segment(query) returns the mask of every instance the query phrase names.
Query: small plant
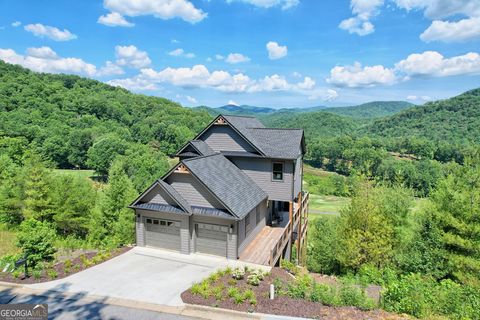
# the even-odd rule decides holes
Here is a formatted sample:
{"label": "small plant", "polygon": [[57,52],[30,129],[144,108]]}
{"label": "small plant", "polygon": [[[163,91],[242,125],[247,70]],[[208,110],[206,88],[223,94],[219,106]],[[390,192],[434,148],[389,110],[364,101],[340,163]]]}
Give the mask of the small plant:
{"label": "small plant", "polygon": [[85,267],[88,262],[89,261],[86,255],[85,254],[81,254],[83,255],[80,255],[80,259],[83,265],[84,265]]}
{"label": "small plant", "polygon": [[191,288],[190,290],[193,295],[199,295],[202,291],[202,287],[200,283],[194,283]]}
{"label": "small plant", "polygon": [[231,275],[233,270],[230,266],[227,266],[224,270],[224,275]]}
{"label": "small plant", "polygon": [[243,295],[239,293],[237,293],[237,294],[233,296],[233,299],[234,303],[239,304],[243,303],[245,300],[244,295]]}
{"label": "small plant", "polygon": [[249,289],[244,291],[243,296],[245,300],[250,300],[256,298],[255,293],[251,290]]}
{"label": "small plant", "polygon": [[54,279],[56,279],[58,275],[57,271],[53,270],[55,269],[51,269],[47,271],[47,274],[49,278],[53,280]]}
{"label": "small plant", "polygon": [[233,279],[229,279],[228,282],[229,285],[232,286],[236,286],[237,284],[237,280]]}
{"label": "small plant", "polygon": [[214,272],[216,273],[213,273],[207,278],[210,283],[212,284],[216,282],[220,279],[221,275],[220,276],[219,272]]}
{"label": "small plant", "polygon": [[293,263],[287,260],[283,260],[283,258],[280,262],[281,269],[282,268],[293,275],[297,275],[300,271],[299,267],[297,266]]}
{"label": "small plant", "polygon": [[255,297],[250,299],[249,298],[249,302],[252,306],[256,306],[257,305],[257,301]]}
{"label": "small plant", "polygon": [[74,272],[78,272],[81,268],[82,267],[78,264],[75,264],[73,267]]}
{"label": "small plant", "polygon": [[233,298],[235,296],[240,294],[239,289],[235,287],[229,287],[227,291],[227,293],[228,297]]}
{"label": "small plant", "polygon": [[247,283],[254,286],[258,286],[260,283],[264,278],[265,277],[263,272],[261,271],[263,270],[255,269],[257,270],[253,270],[249,276],[247,278]]}
{"label": "small plant", "polygon": [[211,291],[212,295],[214,296],[216,300],[223,300],[223,294],[224,286],[222,285],[221,285],[214,287]]}
{"label": "small plant", "polygon": [[32,273],[33,278],[37,280],[41,278],[42,272],[41,270],[33,270]]}
{"label": "small plant", "polygon": [[64,266],[66,270],[68,268],[69,270],[72,266],[72,261],[69,259],[68,259],[64,261]]}
{"label": "small plant", "polygon": [[234,269],[232,273],[232,277],[237,280],[239,280],[243,279],[245,275],[245,272],[246,266],[245,269],[237,268]]}
{"label": "small plant", "polygon": [[12,272],[12,274],[13,278],[18,279],[20,277],[21,273],[21,272],[20,270],[16,270]]}

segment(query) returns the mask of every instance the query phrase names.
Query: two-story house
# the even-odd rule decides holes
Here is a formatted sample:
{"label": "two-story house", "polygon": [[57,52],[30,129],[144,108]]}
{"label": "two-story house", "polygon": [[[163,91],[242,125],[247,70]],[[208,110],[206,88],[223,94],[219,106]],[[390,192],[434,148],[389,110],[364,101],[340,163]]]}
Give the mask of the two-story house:
{"label": "two-story house", "polygon": [[267,128],[255,118],[250,117],[219,115],[200,133],[177,152],[179,163],[135,200],[130,207],[136,211],[136,235],[137,245],[155,247],[178,251],[187,254],[197,252],[270,265],[277,263],[280,257],[290,258],[291,246],[297,239],[297,252],[303,252],[306,234],[308,195],[302,192],[302,162],[305,151],[304,134],[302,129],[281,129]]}

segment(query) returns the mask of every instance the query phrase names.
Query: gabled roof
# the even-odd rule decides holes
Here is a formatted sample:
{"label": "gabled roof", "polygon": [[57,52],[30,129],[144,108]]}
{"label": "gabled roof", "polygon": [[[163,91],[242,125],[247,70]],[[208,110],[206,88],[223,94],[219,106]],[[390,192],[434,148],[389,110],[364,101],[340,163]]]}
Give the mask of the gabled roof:
{"label": "gabled roof", "polygon": [[[211,155],[215,153],[216,152],[207,145],[203,140],[190,140],[174,155],[179,156],[206,156]],[[185,151],[190,147],[198,153],[197,155],[196,153],[189,151]]]}
{"label": "gabled roof", "polygon": [[304,153],[305,146],[304,143],[304,131],[301,129],[287,129],[265,128],[248,128],[247,130],[249,136],[255,143],[268,157],[284,159],[296,159],[299,155]]}
{"label": "gabled roof", "polygon": [[217,153],[213,155],[183,160],[182,162],[195,177],[234,215],[239,219],[242,219],[262,201],[269,197],[261,188],[256,185],[254,181],[221,154]]}
{"label": "gabled roof", "polygon": [[[176,210],[180,210],[186,213],[191,213],[192,211],[191,207],[187,201],[170,185],[162,180],[158,179],[149,188],[133,201],[129,207],[157,211],[152,209],[147,209],[148,206],[150,206],[149,208],[157,207],[161,205],[170,207],[172,208],[168,208],[169,212],[173,212],[175,208]],[[169,205],[165,204],[141,203],[141,199],[151,191],[155,186],[158,186],[164,190],[174,201],[178,205],[179,209]]]}
{"label": "gabled roof", "polygon": [[150,211],[161,212],[171,213],[185,215],[190,215],[190,213],[186,212],[175,207],[167,204],[149,203],[138,203],[140,204],[131,205],[130,208],[139,209]]}

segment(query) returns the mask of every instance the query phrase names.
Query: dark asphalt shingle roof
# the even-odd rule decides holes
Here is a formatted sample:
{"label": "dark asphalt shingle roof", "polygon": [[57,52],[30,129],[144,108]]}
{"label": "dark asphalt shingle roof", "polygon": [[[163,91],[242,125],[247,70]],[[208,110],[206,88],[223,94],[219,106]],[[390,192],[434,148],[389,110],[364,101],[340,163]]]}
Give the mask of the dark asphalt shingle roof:
{"label": "dark asphalt shingle roof", "polygon": [[169,184],[164,181],[160,179],[159,178],[158,182],[161,187],[172,197],[183,210],[190,213],[192,210],[190,204],[182,197],[178,191]]}
{"label": "dark asphalt shingle roof", "polygon": [[215,154],[215,152],[208,144],[201,140],[191,140],[190,143],[194,148],[200,152],[202,156],[207,156]]}
{"label": "dark asphalt shingle roof", "polygon": [[242,219],[262,201],[268,196],[263,190],[254,183],[254,181],[221,154],[214,154],[214,155],[183,160],[183,164],[189,169],[191,173],[201,181],[237,218]]}
{"label": "dark asphalt shingle roof", "polygon": [[192,206],[193,214],[196,215],[206,216],[213,217],[217,217],[226,219],[233,220],[236,218],[229,213],[219,209],[213,208],[209,208],[197,206]]}
{"label": "dark asphalt shingle roof", "polygon": [[272,158],[291,159],[295,159],[302,153],[303,135],[303,129],[292,129],[266,128],[258,119],[251,117],[221,115],[252,144],[267,157]]}

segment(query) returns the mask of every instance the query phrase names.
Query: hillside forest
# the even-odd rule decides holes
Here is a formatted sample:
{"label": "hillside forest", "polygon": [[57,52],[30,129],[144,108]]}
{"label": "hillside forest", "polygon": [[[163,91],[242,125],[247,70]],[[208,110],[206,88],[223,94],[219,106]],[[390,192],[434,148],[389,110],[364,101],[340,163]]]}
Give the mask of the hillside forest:
{"label": "hillside forest", "polygon": [[[452,98],[416,106],[401,102],[377,102],[344,108],[318,108],[299,110],[262,111],[257,115],[265,125],[289,128],[299,126],[305,130],[307,145],[306,164],[326,174],[322,176],[304,175],[311,194],[338,196],[350,198],[339,214],[312,216],[309,228],[307,269],[311,272],[333,275],[344,281],[360,285],[377,284],[383,287],[381,307],[386,310],[421,318],[480,319],[480,116],[480,88]],[[134,243],[134,216],[128,205],[142,191],[169,169],[173,161],[170,156],[208,123],[219,110],[212,108],[185,108],[166,99],[130,93],[126,90],[77,76],[34,73],[21,67],[0,62],[0,235],[0,264],[17,259],[27,253],[33,267],[42,268],[55,258],[55,252],[85,248],[113,248]],[[249,114],[259,111],[250,107]]]}

